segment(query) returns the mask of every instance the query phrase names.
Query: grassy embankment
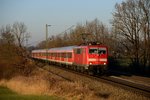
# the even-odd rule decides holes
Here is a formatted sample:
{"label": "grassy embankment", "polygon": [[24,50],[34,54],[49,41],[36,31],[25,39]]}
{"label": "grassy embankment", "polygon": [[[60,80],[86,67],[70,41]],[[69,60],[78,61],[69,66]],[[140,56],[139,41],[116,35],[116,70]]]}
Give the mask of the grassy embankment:
{"label": "grassy embankment", "polygon": [[40,95],[42,96],[36,95],[22,95],[10,90],[11,89],[9,89],[5,87],[0,86],[0,100],[58,100],[59,98],[58,97],[50,96],[46,96]]}
{"label": "grassy embankment", "polygon": [[[93,90],[92,90],[87,86],[86,85],[79,82],[69,82],[64,79],[61,78],[55,75],[49,73],[43,70],[39,69],[35,69],[30,76],[16,76],[10,79],[1,79],[0,82],[0,86],[6,87],[14,91],[21,96],[26,96],[25,98],[30,98],[27,96],[36,96],[42,97],[40,98],[45,98],[47,97],[43,97],[44,96],[50,96],[62,99],[73,100],[81,100],[79,99],[88,100],[97,100],[100,98],[96,95],[95,94]],[[17,100],[21,98],[18,95]],[[35,100],[37,98],[39,97],[35,97]],[[13,99],[11,96],[11,100]]]}

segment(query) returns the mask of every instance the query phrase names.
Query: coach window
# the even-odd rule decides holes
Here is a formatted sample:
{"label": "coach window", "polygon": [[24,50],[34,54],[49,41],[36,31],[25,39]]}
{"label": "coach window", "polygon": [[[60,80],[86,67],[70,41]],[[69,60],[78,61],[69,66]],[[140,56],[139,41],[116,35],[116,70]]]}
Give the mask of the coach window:
{"label": "coach window", "polygon": [[68,53],[68,58],[72,58],[72,53]]}
{"label": "coach window", "polygon": [[53,53],[53,57],[55,57],[55,53]]}
{"label": "coach window", "polygon": [[61,57],[61,53],[59,53],[59,57]]}
{"label": "coach window", "polygon": [[62,53],[62,58],[66,57],[65,56],[65,53]]}
{"label": "coach window", "polygon": [[64,58],[67,58],[67,53],[64,53]]}
{"label": "coach window", "polygon": [[63,53],[63,58],[65,58],[65,53]]}
{"label": "coach window", "polygon": [[55,57],[58,57],[58,55],[59,54],[55,53]]}
{"label": "coach window", "polygon": [[59,53],[57,53],[57,57],[59,57]]}
{"label": "coach window", "polygon": [[63,56],[63,54],[61,52],[60,55],[61,59]]}
{"label": "coach window", "polygon": [[57,57],[60,57],[60,55],[61,54],[57,53]]}
{"label": "coach window", "polygon": [[54,57],[58,56],[56,55],[58,54],[54,53]]}
{"label": "coach window", "polygon": [[61,53],[59,53],[59,57],[61,57]]}
{"label": "coach window", "polygon": [[48,53],[48,56],[50,56],[50,53]]}
{"label": "coach window", "polygon": [[67,56],[66,52],[65,54],[64,52],[64,58],[68,57]]}
{"label": "coach window", "polygon": [[57,57],[57,53],[55,53],[55,57]]}

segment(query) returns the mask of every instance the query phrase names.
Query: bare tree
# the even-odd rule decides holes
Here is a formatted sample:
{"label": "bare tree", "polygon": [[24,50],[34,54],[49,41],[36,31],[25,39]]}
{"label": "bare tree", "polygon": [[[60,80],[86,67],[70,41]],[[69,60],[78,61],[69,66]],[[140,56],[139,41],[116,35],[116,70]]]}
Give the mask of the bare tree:
{"label": "bare tree", "polygon": [[1,42],[1,43],[5,43],[10,45],[14,43],[15,39],[14,40],[14,35],[12,33],[12,29],[10,25],[6,25],[6,27],[2,27],[0,30]]}
{"label": "bare tree", "polygon": [[86,33],[87,33],[91,34],[90,38],[95,41],[105,44],[106,44],[107,40],[108,32],[108,28],[105,26],[107,25],[105,25],[96,18],[95,20],[94,18],[94,20],[90,22],[86,22],[86,27],[85,25]]}
{"label": "bare tree", "polygon": [[[7,59],[11,59],[10,55],[11,56],[13,56],[14,52],[13,54],[15,43],[14,35],[12,33],[12,29],[10,25],[6,25],[4,28],[4,26],[0,28],[0,58],[3,58],[1,60],[6,58]],[[13,52],[10,52],[11,51]]]}
{"label": "bare tree", "polygon": [[143,36],[144,42],[144,48],[143,46],[144,52],[143,61],[145,62],[143,62],[145,67],[146,65],[150,66],[150,51],[149,53],[150,49],[150,1],[148,0],[139,0],[140,13],[142,18],[141,24],[142,26],[142,31],[144,38]]}
{"label": "bare tree", "polygon": [[72,45],[78,45],[83,43],[82,37],[81,34],[84,33],[85,33],[85,29],[83,25],[81,24],[77,24],[76,28],[70,33],[69,40]]}
{"label": "bare tree", "polygon": [[27,32],[27,28],[25,24],[21,22],[19,23],[20,22],[15,22],[13,25],[13,32],[16,39],[16,42],[21,49],[23,47],[23,43],[24,43],[27,35],[26,30]]}
{"label": "bare tree", "polygon": [[[144,56],[144,64],[145,66],[148,60],[149,62],[149,55],[148,51],[150,46],[149,44],[149,40],[150,20],[149,15],[150,17],[150,1],[148,0],[128,0],[124,1],[120,4],[116,4],[115,9],[116,7],[116,12],[113,13],[113,21],[112,23],[116,33],[118,34],[117,36],[120,41],[121,44],[124,45],[126,52],[127,50],[128,55],[132,61],[132,62],[138,66],[140,65]],[[144,46],[143,48],[143,44],[144,42]]]}

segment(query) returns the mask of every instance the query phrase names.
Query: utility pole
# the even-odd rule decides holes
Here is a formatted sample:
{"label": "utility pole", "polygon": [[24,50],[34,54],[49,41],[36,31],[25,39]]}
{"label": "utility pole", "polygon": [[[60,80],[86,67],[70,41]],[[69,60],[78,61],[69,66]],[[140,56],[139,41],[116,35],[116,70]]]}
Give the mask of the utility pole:
{"label": "utility pole", "polygon": [[30,37],[28,32],[25,37],[26,44],[26,48],[28,48],[28,38]]}
{"label": "utility pole", "polygon": [[47,24],[46,25],[46,43],[45,47],[46,51],[46,64],[48,61],[48,26],[52,26]]}

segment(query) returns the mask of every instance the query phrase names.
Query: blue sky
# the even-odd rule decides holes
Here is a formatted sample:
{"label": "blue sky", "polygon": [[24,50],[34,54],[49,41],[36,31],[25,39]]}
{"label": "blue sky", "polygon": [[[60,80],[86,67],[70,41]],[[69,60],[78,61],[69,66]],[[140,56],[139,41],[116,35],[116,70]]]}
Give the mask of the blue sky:
{"label": "blue sky", "polygon": [[87,21],[91,21],[97,18],[108,26],[110,26],[109,22],[112,18],[112,12],[114,11],[114,7],[116,3],[120,3],[124,0],[0,0],[0,27],[8,24],[12,24],[17,21],[18,22],[24,22],[28,29],[27,31],[30,32],[31,37],[29,41],[29,44],[37,44],[34,42],[42,40],[45,38],[45,24],[49,24],[52,25],[49,29],[49,36],[61,33],[69,27],[78,23],[83,23],[83,24]]}

